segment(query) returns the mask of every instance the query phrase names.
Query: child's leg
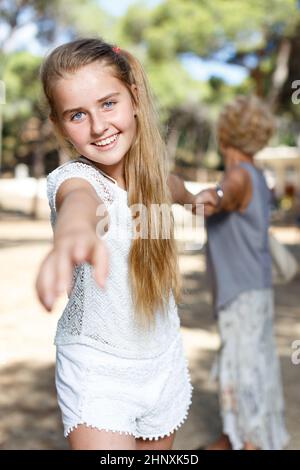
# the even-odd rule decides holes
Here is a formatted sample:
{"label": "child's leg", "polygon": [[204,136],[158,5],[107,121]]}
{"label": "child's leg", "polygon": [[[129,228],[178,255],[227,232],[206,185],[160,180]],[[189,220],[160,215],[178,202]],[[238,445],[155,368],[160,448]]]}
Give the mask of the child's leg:
{"label": "child's leg", "polygon": [[243,450],[259,450],[259,448],[255,446],[250,442],[246,442],[244,445]]}
{"label": "child's leg", "polygon": [[229,438],[226,434],[223,434],[219,437],[220,438],[211,444],[205,447],[205,450],[232,450],[232,447]]}
{"label": "child's leg", "polygon": [[80,425],[70,433],[68,437],[69,444],[72,450],[136,450],[135,436],[123,434],[116,432],[109,432],[104,430],[100,430],[82,425]]}
{"label": "child's leg", "polygon": [[150,440],[136,439],[136,450],[171,450],[175,437],[175,431],[174,433],[167,437],[156,440]]}

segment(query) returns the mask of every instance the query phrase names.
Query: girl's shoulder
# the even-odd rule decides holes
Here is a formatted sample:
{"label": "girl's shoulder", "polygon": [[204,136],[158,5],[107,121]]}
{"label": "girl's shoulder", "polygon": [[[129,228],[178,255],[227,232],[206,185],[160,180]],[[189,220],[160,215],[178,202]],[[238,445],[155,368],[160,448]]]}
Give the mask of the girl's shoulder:
{"label": "girl's shoulder", "polygon": [[51,210],[52,208],[55,212],[55,201],[57,192],[61,184],[68,179],[73,178],[83,178],[91,184],[102,201],[107,204],[111,204],[114,199],[114,192],[104,176],[94,167],[83,162],[78,159],[67,162],[61,165],[48,174],[47,179],[47,195]]}
{"label": "girl's shoulder", "polygon": [[97,173],[95,167],[93,167],[84,163],[79,159],[74,159],[66,162],[62,164],[49,173],[47,177],[47,181],[52,181],[56,178],[66,176],[72,173],[78,173],[79,175],[83,175],[87,174],[91,175],[95,177]]}

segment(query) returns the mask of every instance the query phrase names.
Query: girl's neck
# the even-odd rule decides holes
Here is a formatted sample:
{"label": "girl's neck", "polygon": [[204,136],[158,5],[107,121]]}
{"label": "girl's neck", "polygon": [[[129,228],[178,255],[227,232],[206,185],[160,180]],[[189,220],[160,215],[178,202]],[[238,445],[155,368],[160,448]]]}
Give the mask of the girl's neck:
{"label": "girl's neck", "polygon": [[101,164],[101,163],[90,160],[83,156],[84,158],[88,160],[95,166],[106,176],[111,179],[121,188],[125,190],[126,190],[125,178],[124,169],[124,165],[123,161],[118,163],[119,164],[109,166]]}

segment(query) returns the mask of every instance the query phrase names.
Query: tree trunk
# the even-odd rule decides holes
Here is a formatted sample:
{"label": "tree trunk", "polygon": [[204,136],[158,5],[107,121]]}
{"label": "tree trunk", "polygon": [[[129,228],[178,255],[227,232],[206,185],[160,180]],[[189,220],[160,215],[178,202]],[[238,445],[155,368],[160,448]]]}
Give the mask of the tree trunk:
{"label": "tree trunk", "polygon": [[278,52],[277,56],[276,65],[272,78],[272,84],[271,89],[268,96],[268,101],[270,106],[273,111],[275,111],[278,105],[278,100],[282,89],[288,77],[289,69],[289,61],[291,53],[291,42],[289,38],[284,38],[280,43]]}

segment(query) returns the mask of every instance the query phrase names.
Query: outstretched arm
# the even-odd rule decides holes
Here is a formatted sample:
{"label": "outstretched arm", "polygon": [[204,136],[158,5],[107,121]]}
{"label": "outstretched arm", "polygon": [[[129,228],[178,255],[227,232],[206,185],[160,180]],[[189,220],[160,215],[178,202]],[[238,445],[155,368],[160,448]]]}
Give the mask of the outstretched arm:
{"label": "outstretched arm", "polygon": [[182,205],[189,204],[194,204],[195,202],[195,195],[194,195],[187,190],[184,185],[184,180],[178,176],[174,174],[170,174],[168,178],[168,185],[170,190],[172,201],[172,203],[177,203]]}
{"label": "outstretched arm", "polygon": [[81,178],[72,178],[61,184],[56,197],[57,219],[54,231],[54,240],[53,247],[42,263],[37,277],[36,288],[39,299],[47,310],[51,311],[56,298],[71,286],[73,269],[75,265],[87,261],[94,267],[94,274],[99,286],[103,288],[108,272],[108,255],[104,242],[97,237],[96,227],[99,220],[97,216],[97,209],[102,202],[90,184]]}
{"label": "outstretched arm", "polygon": [[[251,198],[252,190],[250,177],[247,171],[243,168],[239,167],[235,167],[228,171],[227,171],[221,184],[224,196],[220,199],[217,194],[216,188],[211,188],[203,190],[196,195],[196,204],[204,204],[204,215],[209,216],[221,211],[226,211],[228,212],[242,210],[246,207]],[[197,214],[197,207],[193,206],[193,212]]]}

